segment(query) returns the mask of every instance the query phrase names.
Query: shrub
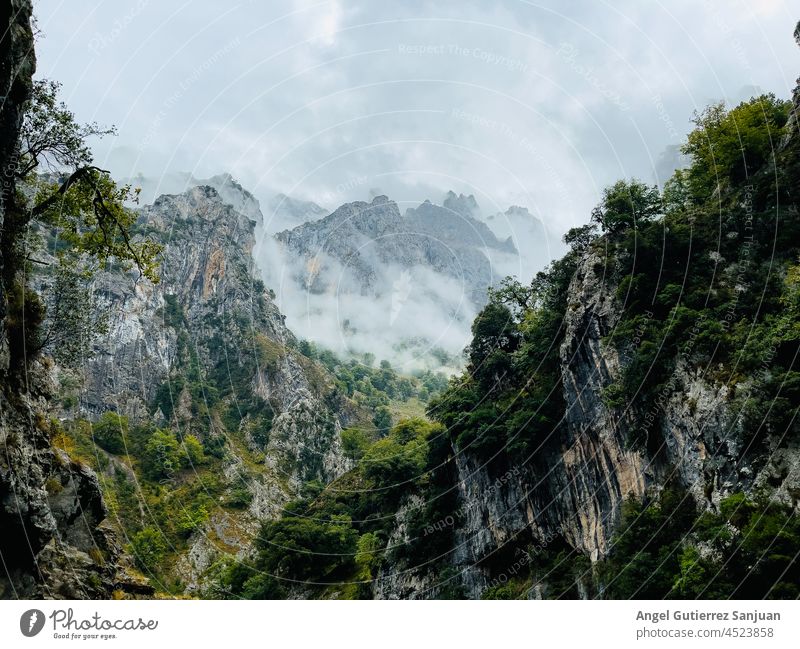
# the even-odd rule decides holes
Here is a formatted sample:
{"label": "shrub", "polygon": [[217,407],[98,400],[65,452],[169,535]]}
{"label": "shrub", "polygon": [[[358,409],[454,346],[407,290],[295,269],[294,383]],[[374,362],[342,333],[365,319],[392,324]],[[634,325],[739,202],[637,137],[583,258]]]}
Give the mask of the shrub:
{"label": "shrub", "polygon": [[92,432],[93,438],[96,444],[108,452],[115,454],[122,454],[126,452],[126,437],[128,433],[129,426],[127,417],[119,415],[117,413],[109,411],[102,414],[98,421],[92,427]]}
{"label": "shrub", "polygon": [[177,439],[171,431],[158,429],[150,436],[145,445],[142,460],[142,465],[146,475],[153,479],[171,478],[181,465],[181,456]]}
{"label": "shrub", "polygon": [[167,549],[167,545],[161,533],[153,527],[146,527],[131,537],[130,547],[130,551],[134,558],[136,565],[142,570],[148,572],[153,572],[158,566],[164,558]]}

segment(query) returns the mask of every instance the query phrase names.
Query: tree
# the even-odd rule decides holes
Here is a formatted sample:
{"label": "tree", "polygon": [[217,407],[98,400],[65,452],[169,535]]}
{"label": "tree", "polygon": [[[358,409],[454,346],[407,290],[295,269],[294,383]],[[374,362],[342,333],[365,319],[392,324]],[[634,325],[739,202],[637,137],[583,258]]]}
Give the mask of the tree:
{"label": "tree", "polygon": [[688,136],[681,151],[692,159],[687,178],[693,200],[698,203],[704,202],[715,193],[721,184],[739,183],[748,178],[767,161],[779,142],[788,118],[791,102],[777,99],[772,93],[762,95],[741,103],[730,111],[726,109],[724,102],[713,104],[694,116],[693,122],[696,127]]}
{"label": "tree", "polygon": [[510,309],[503,304],[491,300],[478,315],[472,325],[473,338],[469,348],[470,371],[477,381],[487,389],[494,385],[498,385],[506,379],[512,367],[512,353],[518,348],[520,340],[519,329]]}
{"label": "tree", "polygon": [[182,462],[184,466],[195,467],[205,462],[206,458],[204,453],[203,446],[199,439],[194,435],[189,434],[184,437],[182,441],[183,451],[183,455]]}
{"label": "tree", "polygon": [[425,439],[435,429],[424,420],[407,420],[398,425],[389,436],[376,442],[367,449],[361,464],[364,477],[385,492],[390,497],[397,487],[402,489],[403,485],[420,476],[424,471],[427,454],[427,445]]}
{"label": "tree", "polygon": [[533,292],[530,285],[527,286],[522,284],[514,277],[508,276],[502,280],[498,286],[489,288],[489,298],[490,302],[504,305],[510,309],[516,319],[519,320],[524,313],[533,307]]}
{"label": "tree", "polygon": [[28,187],[26,192],[16,191],[7,197],[0,247],[3,264],[1,281],[8,303],[8,312],[5,323],[9,344],[9,368],[16,374],[28,359],[42,348],[39,329],[45,311],[37,295],[28,288],[26,267],[33,261],[27,254],[25,236],[31,224],[40,224],[55,229],[59,237],[69,245],[64,253],[79,260],[89,257],[101,264],[112,258],[125,267],[136,267],[141,275],[157,282],[156,259],[160,246],[151,240],[132,235],[137,215],[125,207],[125,202],[137,200],[138,193],[129,186],[118,187],[106,171],[94,165],[87,138],[112,134],[114,129],[103,129],[96,124],[78,125],[72,114],[58,98],[59,84],[45,80],[33,82],[30,100],[26,106],[17,142],[17,164],[11,168],[14,184]]}
{"label": "tree", "polygon": [[152,572],[163,559],[167,549],[167,545],[161,532],[152,527],[146,527],[131,537],[130,550],[138,567],[147,572]]}
{"label": "tree", "polygon": [[178,442],[174,435],[171,431],[158,429],[150,436],[145,445],[142,461],[144,471],[150,478],[157,479],[171,478],[181,465]]}
{"label": "tree", "polygon": [[389,409],[385,406],[381,406],[376,409],[373,419],[373,423],[377,430],[378,434],[384,435],[388,432],[392,425],[392,418]]}
{"label": "tree", "polygon": [[108,312],[99,305],[91,288],[92,273],[85,265],[81,269],[74,258],[62,254],[56,269],[48,308],[49,314],[49,327],[42,335],[40,346],[48,351],[61,366],[71,368],[81,367],[91,352],[93,342],[108,331]]}
{"label": "tree", "polygon": [[344,452],[347,457],[355,461],[360,460],[371,443],[369,435],[363,430],[359,428],[347,428],[342,430],[341,435],[342,447]]}
{"label": "tree", "polygon": [[635,229],[640,227],[644,223],[651,220],[661,212],[661,201],[658,188],[633,179],[629,181],[620,180],[613,185],[604,189],[602,202],[592,212],[592,221],[599,224],[604,231],[615,233],[631,228]]}
{"label": "tree", "polygon": [[587,224],[582,226],[571,228],[563,237],[564,243],[568,245],[573,253],[578,254],[582,254],[597,237],[595,224]]}
{"label": "tree", "polygon": [[126,452],[126,439],[129,429],[129,425],[128,418],[120,415],[115,412],[108,411],[102,414],[98,421],[92,427],[93,439],[97,445],[109,452],[115,454],[122,454]]}

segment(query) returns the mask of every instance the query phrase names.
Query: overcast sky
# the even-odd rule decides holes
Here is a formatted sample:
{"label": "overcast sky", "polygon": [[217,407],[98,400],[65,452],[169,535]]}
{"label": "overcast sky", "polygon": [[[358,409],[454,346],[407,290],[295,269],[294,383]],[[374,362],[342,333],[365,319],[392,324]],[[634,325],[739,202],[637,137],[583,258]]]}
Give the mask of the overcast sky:
{"label": "overcast sky", "polygon": [[120,177],[190,171],[200,178],[227,170],[262,199],[279,190],[330,207],[379,192],[401,201],[439,200],[446,189],[474,193],[485,210],[495,211],[516,203],[527,206],[558,230],[585,221],[603,186],[618,178],[634,176],[652,180],[664,150],[681,142],[693,111],[719,98],[737,101],[759,90],[789,97],[800,68],[800,55],[790,34],[799,16],[796,3],[770,0],[643,2],[468,2],[286,1],[255,2],[112,0],[79,3],[62,0],[38,0],[38,74],[62,81],[65,99],[81,120],[117,125],[119,136],[96,144],[97,160]]}

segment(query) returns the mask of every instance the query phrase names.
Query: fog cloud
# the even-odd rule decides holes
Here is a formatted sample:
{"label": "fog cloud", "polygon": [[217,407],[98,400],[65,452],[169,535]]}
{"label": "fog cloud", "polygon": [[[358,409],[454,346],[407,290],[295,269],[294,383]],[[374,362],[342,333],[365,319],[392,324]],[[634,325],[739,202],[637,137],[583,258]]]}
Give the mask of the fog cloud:
{"label": "fog cloud", "polygon": [[121,177],[163,175],[183,170],[201,178],[229,171],[264,203],[278,191],[332,208],[348,200],[367,199],[373,189],[409,206],[449,188],[474,194],[488,212],[502,211],[510,204],[524,205],[558,232],[585,221],[603,187],[620,177],[654,179],[661,174],[662,152],[682,139],[693,111],[716,99],[737,100],[761,90],[789,96],[799,66],[790,31],[797,17],[789,1],[758,2],[711,0],[662,3],[526,2],[427,2],[383,3],[335,0],[220,3],[209,0],[178,4],[154,2],[79,4],[40,0],[36,8],[43,37],[38,44],[39,74],[63,80],[67,100],[81,120],[117,124],[119,137],[96,144],[99,162]]}

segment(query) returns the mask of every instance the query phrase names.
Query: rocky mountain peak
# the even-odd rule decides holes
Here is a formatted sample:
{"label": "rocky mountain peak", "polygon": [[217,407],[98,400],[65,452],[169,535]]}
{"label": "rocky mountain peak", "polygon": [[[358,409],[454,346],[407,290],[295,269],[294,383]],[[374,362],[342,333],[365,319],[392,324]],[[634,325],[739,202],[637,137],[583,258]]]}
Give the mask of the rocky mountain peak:
{"label": "rocky mountain peak", "polygon": [[513,253],[517,252],[511,242],[498,239],[489,227],[466,211],[460,211],[447,206],[440,206],[426,200],[416,208],[409,208],[405,214],[406,227],[412,231],[418,232],[423,235],[435,237],[448,245],[495,249]]}
{"label": "rocky mountain peak", "polygon": [[294,198],[283,193],[277,193],[268,203],[266,208],[264,226],[270,232],[277,232],[296,227],[304,223],[319,220],[330,212],[314,202]]}
{"label": "rocky mountain peak", "polygon": [[446,193],[442,206],[464,216],[474,217],[478,216],[480,211],[478,203],[472,194],[466,196],[462,193],[457,195],[451,190]]}

